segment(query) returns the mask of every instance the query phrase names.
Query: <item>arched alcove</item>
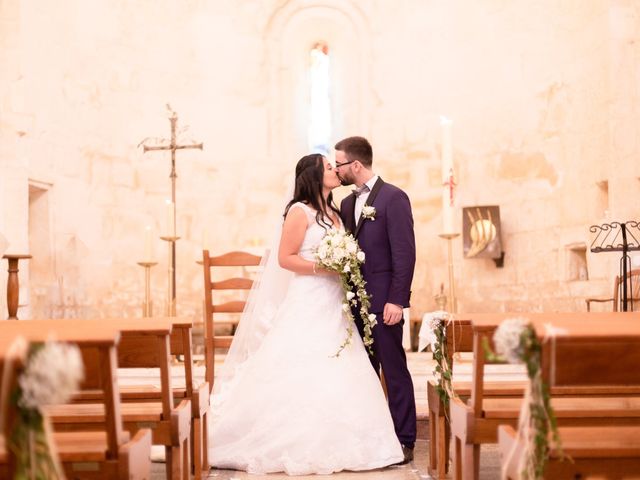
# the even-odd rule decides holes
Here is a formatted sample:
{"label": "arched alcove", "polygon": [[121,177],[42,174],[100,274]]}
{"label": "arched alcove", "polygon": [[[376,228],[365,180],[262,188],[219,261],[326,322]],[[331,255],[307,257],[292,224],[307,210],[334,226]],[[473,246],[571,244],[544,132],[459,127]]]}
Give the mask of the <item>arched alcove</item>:
{"label": "arched alcove", "polygon": [[271,155],[278,164],[289,165],[308,150],[307,137],[310,107],[309,70],[309,51],[319,42],[327,45],[331,53],[330,87],[331,93],[331,120],[333,141],[348,135],[359,134],[366,135],[369,130],[369,107],[372,94],[369,82],[370,56],[368,25],[362,13],[349,1],[327,1],[293,0],[285,4],[274,13],[267,26],[267,57],[269,64],[270,100],[269,111],[270,145]]}

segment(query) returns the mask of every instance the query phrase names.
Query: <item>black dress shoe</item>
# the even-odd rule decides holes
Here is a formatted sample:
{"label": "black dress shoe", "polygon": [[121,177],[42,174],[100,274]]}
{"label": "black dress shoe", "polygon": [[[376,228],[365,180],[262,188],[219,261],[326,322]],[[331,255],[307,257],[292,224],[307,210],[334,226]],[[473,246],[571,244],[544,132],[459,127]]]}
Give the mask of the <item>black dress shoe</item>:
{"label": "black dress shoe", "polygon": [[400,462],[395,465],[404,465],[411,462],[414,458],[413,449],[408,447],[402,444],[402,448],[404,459]]}

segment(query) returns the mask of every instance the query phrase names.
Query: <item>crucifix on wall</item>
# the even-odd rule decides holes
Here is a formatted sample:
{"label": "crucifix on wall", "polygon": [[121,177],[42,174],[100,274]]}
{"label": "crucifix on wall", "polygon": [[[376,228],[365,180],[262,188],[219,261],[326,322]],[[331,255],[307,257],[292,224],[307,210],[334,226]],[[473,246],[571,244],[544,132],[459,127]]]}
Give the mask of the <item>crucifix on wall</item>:
{"label": "crucifix on wall", "polygon": [[178,116],[167,103],[167,107],[170,113],[171,135],[169,145],[148,146],[142,142],[144,153],[151,151],[171,151],[171,203],[170,207],[173,213],[171,216],[172,225],[170,227],[171,231],[166,236],[160,237],[170,244],[170,256],[168,280],[168,293],[167,316],[176,316],[176,242],[179,238],[176,234],[176,181],[177,177],[176,168],[176,151],[184,149],[203,149],[203,143],[197,143],[182,145],[177,143],[177,133],[176,135]]}

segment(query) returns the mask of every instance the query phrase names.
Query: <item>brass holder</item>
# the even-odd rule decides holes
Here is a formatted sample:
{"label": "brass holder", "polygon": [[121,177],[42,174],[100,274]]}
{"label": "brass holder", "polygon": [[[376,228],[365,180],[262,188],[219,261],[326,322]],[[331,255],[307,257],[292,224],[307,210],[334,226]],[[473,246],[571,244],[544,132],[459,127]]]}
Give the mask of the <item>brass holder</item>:
{"label": "brass holder", "polygon": [[143,305],[143,317],[149,317],[153,316],[153,304],[151,299],[150,288],[150,271],[153,266],[157,265],[158,262],[137,262],[138,265],[144,267],[145,271],[145,295]]}
{"label": "brass holder", "polygon": [[160,236],[161,240],[166,241],[169,247],[168,252],[168,288],[167,301],[166,316],[171,317],[176,317],[176,245],[176,241],[182,237],[174,236]]}
{"label": "brass holder", "polygon": [[449,301],[447,302],[449,305],[449,313],[457,313],[457,300],[455,292],[455,284],[454,273],[453,258],[452,241],[460,235],[460,233],[445,233],[437,235],[441,238],[447,240],[448,262],[449,290]]}

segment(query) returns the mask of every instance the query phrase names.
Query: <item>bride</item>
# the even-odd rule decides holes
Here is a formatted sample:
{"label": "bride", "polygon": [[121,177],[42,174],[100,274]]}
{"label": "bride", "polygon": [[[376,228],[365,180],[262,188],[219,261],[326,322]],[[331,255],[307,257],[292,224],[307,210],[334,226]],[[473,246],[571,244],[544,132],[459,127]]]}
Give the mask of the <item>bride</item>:
{"label": "bride", "polygon": [[320,268],[314,261],[314,249],[329,229],[343,227],[331,193],[341,182],[330,164],[321,154],[311,154],[300,159],[296,166],[293,198],[286,207],[278,246],[263,264],[264,270],[251,292],[232,345],[215,381],[209,429],[209,458],[214,467],[241,470],[256,474],[284,472],[290,475],[327,474],[344,470],[370,470],[402,462],[404,457],[378,377],[372,368],[360,337],[356,334],[338,357],[333,357],[346,336],[347,322],[342,313],[343,294],[337,274]]}

